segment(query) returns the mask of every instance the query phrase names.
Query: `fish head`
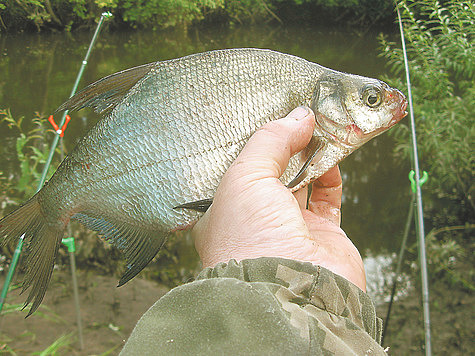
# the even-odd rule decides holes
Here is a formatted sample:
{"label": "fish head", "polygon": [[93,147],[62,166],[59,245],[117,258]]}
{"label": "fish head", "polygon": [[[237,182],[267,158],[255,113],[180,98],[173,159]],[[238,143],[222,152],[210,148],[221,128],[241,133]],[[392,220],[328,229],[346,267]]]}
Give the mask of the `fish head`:
{"label": "fish head", "polygon": [[407,103],[405,96],[398,90],[390,87],[380,80],[339,73],[340,75],[323,78],[318,81],[311,107],[315,113],[319,129],[331,139],[353,150],[359,147],[369,140],[385,131],[394,125],[407,115],[406,109]]}

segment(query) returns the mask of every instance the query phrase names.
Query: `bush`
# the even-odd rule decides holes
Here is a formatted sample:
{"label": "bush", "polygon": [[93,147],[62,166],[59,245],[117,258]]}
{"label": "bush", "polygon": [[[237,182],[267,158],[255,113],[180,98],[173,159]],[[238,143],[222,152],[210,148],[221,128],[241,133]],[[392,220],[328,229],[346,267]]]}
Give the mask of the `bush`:
{"label": "bush", "polygon": [[186,27],[203,20],[230,24],[275,21],[292,23],[296,21],[303,23],[346,23],[371,25],[378,22],[386,22],[393,17],[393,5],[391,1],[382,0],[216,0],[53,0],[0,0],[0,31],[37,30],[68,30],[85,27],[89,28],[94,27],[95,21],[103,11],[110,11],[115,15],[111,21],[113,27],[152,28],[162,28],[178,26]]}
{"label": "bush", "polygon": [[[11,115],[10,110],[0,109],[0,123],[5,122],[10,129],[15,130],[17,135],[15,139],[16,159],[11,165],[11,170],[8,178],[5,171],[0,170],[0,177],[5,177],[0,182],[0,210],[6,207],[7,203],[15,202],[16,203],[22,202],[34,194],[39,183],[44,163],[45,163],[49,153],[49,149],[44,139],[44,135],[47,130],[46,122],[46,118],[37,113],[32,120],[33,124],[33,128],[28,131],[25,130],[23,124],[24,116],[16,119]],[[1,154],[5,154],[10,145],[5,145],[0,151]],[[52,175],[54,170],[51,166],[48,172],[48,177]]]}
{"label": "bush", "polygon": [[212,9],[223,7],[225,0],[206,0],[202,1],[184,0],[126,0],[120,2],[121,12],[121,17],[123,21],[129,23],[134,27],[148,27],[155,28],[160,27],[165,28],[180,25],[186,26],[195,21],[203,19],[205,13]]}
{"label": "bush", "polygon": [[[473,2],[469,1],[458,1],[452,0],[441,2],[430,0],[401,1],[399,5],[402,11],[412,88],[420,164],[421,168],[429,172],[429,180],[424,190],[428,199],[424,200],[426,214],[431,217],[431,221],[434,226],[461,224],[473,219],[475,210],[473,178],[474,160],[473,152],[475,127],[473,123],[473,114],[475,110],[474,66],[473,39],[475,34]],[[382,55],[388,59],[395,73],[403,78],[404,68],[403,54],[400,46],[381,38]],[[393,130],[397,143],[397,154],[406,160],[412,156],[409,122],[400,123],[398,130]],[[392,85],[402,88],[406,86],[402,79],[385,78]]]}

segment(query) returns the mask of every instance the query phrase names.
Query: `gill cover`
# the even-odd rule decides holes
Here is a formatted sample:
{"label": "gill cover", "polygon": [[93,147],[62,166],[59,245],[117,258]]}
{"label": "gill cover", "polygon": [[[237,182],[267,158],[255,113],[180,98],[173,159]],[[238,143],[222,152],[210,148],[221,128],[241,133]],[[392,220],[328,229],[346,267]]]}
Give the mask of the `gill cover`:
{"label": "gill cover", "polygon": [[333,139],[340,137],[346,126],[352,123],[351,119],[348,115],[344,102],[345,94],[341,82],[331,78],[323,78],[317,82],[317,88],[311,102],[311,107],[316,116],[317,123],[323,131]]}

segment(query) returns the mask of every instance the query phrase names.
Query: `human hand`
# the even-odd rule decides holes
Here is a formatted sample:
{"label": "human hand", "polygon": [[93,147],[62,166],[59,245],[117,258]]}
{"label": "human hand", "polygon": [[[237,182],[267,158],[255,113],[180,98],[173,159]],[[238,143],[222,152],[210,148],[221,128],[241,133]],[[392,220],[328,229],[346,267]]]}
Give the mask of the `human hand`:
{"label": "human hand", "polygon": [[303,149],[310,141],[315,123],[314,113],[308,108],[298,107],[285,118],[268,123],[258,130],[251,138],[224,176],[218,188],[212,205],[193,228],[196,247],[204,267],[211,267],[220,262],[227,262],[231,259],[241,260],[262,257],[278,257],[310,262],[316,265],[320,265],[347,279],[365,292],[366,282],[362,259],[356,248],[340,227],[340,216],[342,184],[338,166],[330,170],[313,183],[313,190],[307,207],[308,186],[293,193],[280,182],[279,178],[287,167],[290,157]]}

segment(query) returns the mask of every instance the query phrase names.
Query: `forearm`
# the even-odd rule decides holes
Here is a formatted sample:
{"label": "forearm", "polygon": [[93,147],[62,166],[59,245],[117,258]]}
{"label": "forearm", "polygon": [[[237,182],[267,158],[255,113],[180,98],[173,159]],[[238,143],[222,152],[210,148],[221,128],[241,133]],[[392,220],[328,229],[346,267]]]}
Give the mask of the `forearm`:
{"label": "forearm", "polygon": [[239,262],[231,261],[203,270],[194,282],[175,288],[157,302],[142,318],[133,332],[123,351],[125,355],[154,353],[165,354],[296,354],[325,354],[329,352],[343,355],[364,354],[370,350],[372,355],[385,354],[379,344],[381,333],[381,321],[376,317],[374,307],[369,297],[358,288],[343,278],[322,267],[297,261],[277,258],[260,258]]}

